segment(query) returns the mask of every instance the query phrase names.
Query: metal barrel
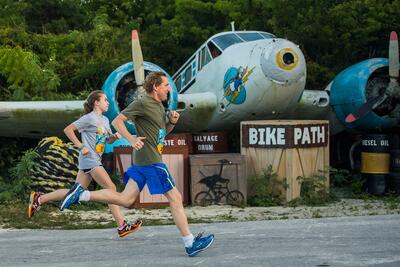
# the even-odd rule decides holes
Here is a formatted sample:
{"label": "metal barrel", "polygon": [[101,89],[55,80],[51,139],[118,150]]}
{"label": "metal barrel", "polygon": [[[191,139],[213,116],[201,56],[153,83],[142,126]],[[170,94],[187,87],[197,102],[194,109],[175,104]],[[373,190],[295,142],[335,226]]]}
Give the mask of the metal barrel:
{"label": "metal barrel", "polygon": [[383,195],[386,190],[386,179],[389,172],[390,164],[390,136],[385,134],[366,134],[362,136],[361,151],[361,172],[363,177],[366,181],[366,189],[368,193],[375,195]]}

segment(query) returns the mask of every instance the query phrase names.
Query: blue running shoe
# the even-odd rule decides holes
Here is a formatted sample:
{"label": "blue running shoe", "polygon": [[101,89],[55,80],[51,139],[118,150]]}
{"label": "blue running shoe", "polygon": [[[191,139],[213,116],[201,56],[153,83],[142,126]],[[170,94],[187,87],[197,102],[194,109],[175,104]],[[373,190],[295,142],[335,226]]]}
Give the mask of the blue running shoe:
{"label": "blue running shoe", "polygon": [[66,208],[68,208],[72,205],[77,204],[79,201],[79,197],[84,190],[80,183],[75,183],[74,185],[69,191],[66,195],[60,206],[60,211],[62,211]]}
{"label": "blue running shoe", "polygon": [[193,257],[197,255],[197,254],[211,246],[214,240],[214,236],[213,234],[203,237],[202,236],[202,232],[195,237],[195,238],[193,242],[192,247],[188,248],[188,247],[185,248],[187,253],[189,257]]}

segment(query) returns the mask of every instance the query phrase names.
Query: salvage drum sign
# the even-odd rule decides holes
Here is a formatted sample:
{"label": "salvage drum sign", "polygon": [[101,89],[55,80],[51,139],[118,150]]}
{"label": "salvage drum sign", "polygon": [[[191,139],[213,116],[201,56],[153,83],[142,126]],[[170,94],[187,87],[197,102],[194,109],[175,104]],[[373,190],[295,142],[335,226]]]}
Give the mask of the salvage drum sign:
{"label": "salvage drum sign", "polygon": [[242,124],[242,147],[274,148],[320,147],[328,145],[328,138],[329,124],[317,124],[285,125],[262,125]]}

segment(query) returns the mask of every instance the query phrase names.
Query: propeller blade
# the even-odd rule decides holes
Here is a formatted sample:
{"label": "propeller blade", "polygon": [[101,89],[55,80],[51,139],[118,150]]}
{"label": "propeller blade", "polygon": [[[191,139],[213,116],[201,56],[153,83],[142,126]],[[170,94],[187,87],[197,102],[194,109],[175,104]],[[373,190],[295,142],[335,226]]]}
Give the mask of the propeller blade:
{"label": "propeller blade", "polygon": [[390,81],[386,89],[384,94],[375,98],[370,101],[365,103],[357,110],[353,113],[348,114],[345,119],[346,123],[352,123],[365,116],[375,108],[385,101],[389,96],[394,97],[400,97],[400,89],[398,85],[399,69],[399,58],[398,37],[396,32],[392,31],[390,35],[389,50],[389,71]]}
{"label": "propeller blade", "polygon": [[346,123],[352,123],[361,118],[362,118],[387,99],[388,96],[385,94],[381,95],[383,96],[379,96],[375,98],[370,101],[363,104],[356,112],[348,114],[345,119]]}
{"label": "propeller blade", "polygon": [[396,83],[399,76],[399,54],[398,41],[398,37],[396,32],[392,31],[390,35],[389,50],[389,75],[392,82],[392,79],[396,80]]}
{"label": "propeller blade", "polygon": [[144,93],[143,84],[145,77],[144,69],[143,58],[142,52],[140,44],[139,37],[137,30],[133,30],[132,33],[132,55],[134,67],[134,71],[135,79],[138,89],[139,94],[143,94]]}

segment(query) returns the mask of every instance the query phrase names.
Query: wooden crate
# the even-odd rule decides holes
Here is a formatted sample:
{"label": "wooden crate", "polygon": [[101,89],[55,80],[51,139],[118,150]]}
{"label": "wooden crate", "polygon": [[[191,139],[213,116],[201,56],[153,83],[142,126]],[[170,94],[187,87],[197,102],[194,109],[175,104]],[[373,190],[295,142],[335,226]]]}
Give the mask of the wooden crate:
{"label": "wooden crate", "polygon": [[[191,195],[191,201],[192,205],[228,204],[245,204],[247,197],[247,182],[246,175],[245,160],[243,156],[237,153],[223,153],[219,154],[212,154],[190,155],[191,183],[190,189]],[[242,203],[228,203],[227,198],[228,193],[233,191],[238,191],[243,195],[243,199],[238,202]],[[207,194],[203,192],[209,192],[210,194],[211,203],[206,202],[202,203],[201,198]],[[213,190],[225,194],[225,196],[218,199]],[[221,160],[226,160],[221,173]],[[213,180],[215,179],[219,179],[219,174],[223,179],[227,179],[227,181]],[[219,188],[220,186],[226,187],[228,188]],[[219,181],[215,183],[211,181]]]}
{"label": "wooden crate", "polygon": [[133,148],[129,146],[117,146],[119,147],[114,147],[113,155],[114,159],[114,170],[117,174],[121,175],[121,180],[122,182],[123,175],[126,170],[133,164],[133,159],[132,155],[133,151]]}
{"label": "wooden crate", "polygon": [[[246,157],[246,166],[249,177],[253,175],[259,174],[270,165],[282,180],[286,179],[287,188],[281,188],[281,192],[286,201],[290,201],[300,196],[300,185],[297,178],[300,176],[304,177],[316,174],[321,170],[328,171],[329,165],[329,122],[324,120],[319,121],[315,120],[267,120],[263,121],[245,121],[241,123],[241,154]],[[326,187],[329,188],[329,173],[326,171]]]}
{"label": "wooden crate", "polygon": [[[184,205],[187,205],[189,201],[188,178],[188,159],[189,151],[188,147],[164,147],[162,157],[164,162],[168,168],[175,182],[177,189],[182,195]],[[122,177],[124,172],[133,164],[133,154],[134,152],[132,147],[115,147],[114,150],[115,164],[115,168]],[[142,207],[147,207],[168,206],[169,204],[167,198],[163,195],[151,195],[148,188],[146,184],[135,204],[135,208]]]}

